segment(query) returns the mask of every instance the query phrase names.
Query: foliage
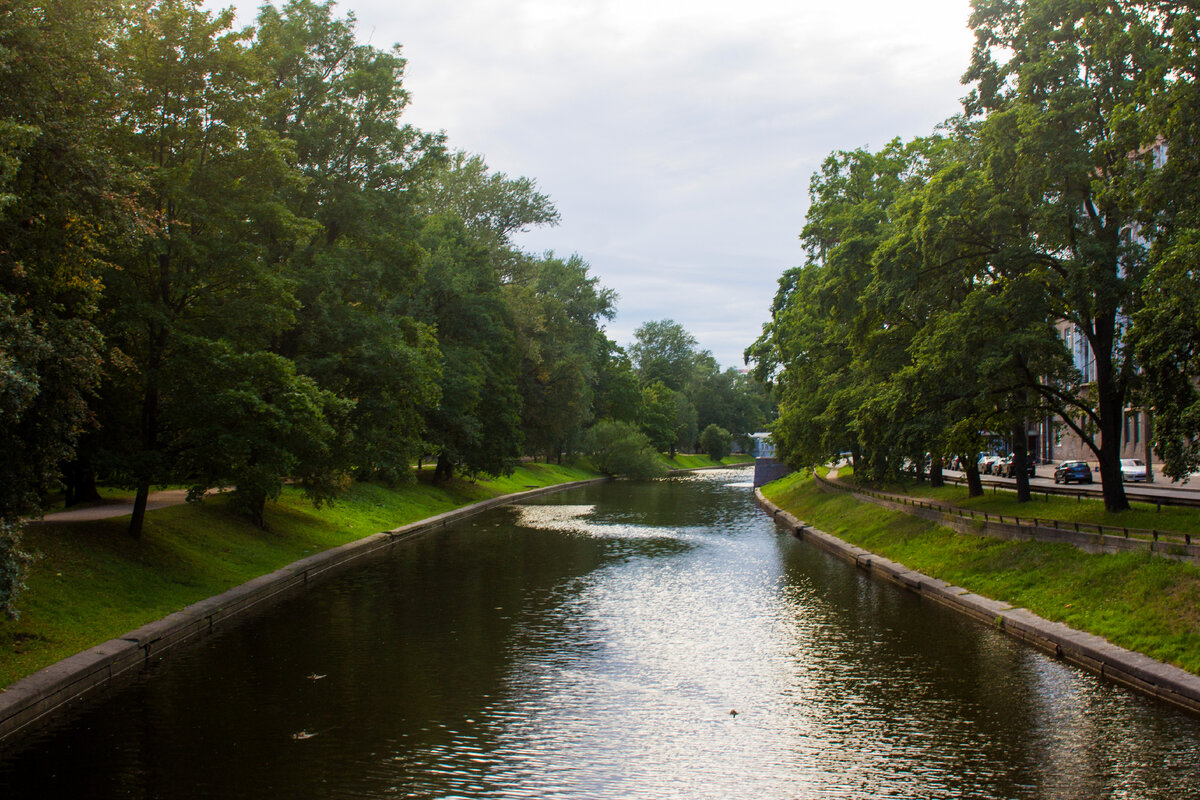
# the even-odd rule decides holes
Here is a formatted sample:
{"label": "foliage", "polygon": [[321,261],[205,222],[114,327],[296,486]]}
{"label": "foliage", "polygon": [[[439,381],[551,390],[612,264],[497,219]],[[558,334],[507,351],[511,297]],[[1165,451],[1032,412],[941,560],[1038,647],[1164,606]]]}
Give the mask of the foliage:
{"label": "foliage", "polygon": [[666,467],[660,462],[656,451],[649,438],[636,427],[626,422],[604,421],[593,427],[590,433],[590,451],[593,463],[597,469],[606,474],[642,479],[661,477],[666,474]]}
{"label": "foliage", "polygon": [[114,111],[111,88],[112,34],[124,11],[122,4],[77,0],[47,3],[12,0],[0,9],[0,223],[0,464],[0,612],[14,615],[27,557],[19,541],[20,518],[41,513],[43,494],[59,488],[61,467],[74,459],[77,441],[93,422],[89,404],[99,382],[102,341],[94,321],[110,241],[125,231],[125,216],[117,197],[120,180],[103,136]]}
{"label": "foliage", "polygon": [[721,461],[730,454],[732,447],[732,435],[726,430],[714,424],[710,424],[700,433],[699,444],[702,451],[715,461]]}
{"label": "foliage", "polygon": [[[1134,343],[1160,420],[1158,446],[1178,475],[1186,471],[1197,432],[1192,415],[1194,366],[1184,365],[1193,318],[1171,298],[1186,305],[1195,277],[1187,267],[1192,222],[1184,183],[1172,165],[1178,148],[1183,172],[1191,162],[1190,116],[1167,110],[1169,97],[1186,107],[1195,92],[1189,73],[1195,21],[1192,11],[1166,12],[1159,3],[1120,2],[1100,7],[1046,0],[1019,3],[978,2],[970,23],[977,34],[963,116],[947,121],[936,136],[886,145],[880,152],[834,152],[810,184],[812,200],[803,236],[809,260],[783,276],[765,333],[747,352],[759,380],[773,382],[782,410],[773,430],[779,450],[795,467],[815,466],[843,449],[852,451],[857,473],[874,478],[894,477],[900,465],[975,451],[981,431],[1012,432],[1014,452],[1022,458],[1026,421],[1052,414],[1097,454],[1108,508],[1128,508],[1118,464],[1124,419],[1140,378]],[[1160,135],[1179,130],[1164,170]]]}

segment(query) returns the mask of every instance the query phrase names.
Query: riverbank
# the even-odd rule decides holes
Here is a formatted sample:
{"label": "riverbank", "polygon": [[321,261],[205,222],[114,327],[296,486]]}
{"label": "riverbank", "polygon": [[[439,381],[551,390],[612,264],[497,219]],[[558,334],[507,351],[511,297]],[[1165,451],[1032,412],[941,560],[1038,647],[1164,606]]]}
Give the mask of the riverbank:
{"label": "riverbank", "polygon": [[511,476],[474,482],[457,479],[439,488],[423,482],[392,488],[371,484],[356,484],[333,505],[316,509],[297,492],[286,488],[279,501],[268,505],[265,532],[232,512],[225,497],[210,497],[199,505],[178,505],[151,512],[140,542],[126,535],[127,517],[67,523],[44,522],[26,527],[25,546],[35,555],[19,605],[22,612],[20,620],[0,620],[0,686],[6,686],[49,665],[212,596],[307,557],[383,531],[492,498],[536,488],[598,477],[591,469],[524,463]]}
{"label": "riverbank", "polygon": [[963,536],[933,522],[857,500],[848,494],[834,494],[820,490],[811,476],[795,474],[762,488],[764,497],[804,522],[859,547],[917,571],[991,599],[1031,611],[1041,617],[1102,638],[1118,646],[1183,669],[1195,675],[1200,674],[1200,567],[1144,554],[1091,555],[1067,545]]}
{"label": "riverbank", "polygon": [[686,454],[678,453],[673,458],[664,454],[660,455],[662,462],[671,470],[715,469],[721,467],[727,467],[748,466],[754,463],[754,457],[744,454],[740,454],[727,456],[718,462],[703,454]]}
{"label": "riverbank", "polygon": [[[150,512],[142,539],[134,542],[126,535],[127,515],[107,518],[77,514],[29,525],[24,536],[27,549],[36,555],[20,603],[20,620],[0,619],[0,687],[5,687],[52,664],[162,618],[185,607],[310,556],[375,534],[486,500],[533,489],[600,477],[583,462],[577,466],[524,463],[510,476],[472,481],[458,479],[438,488],[425,481],[392,488],[366,483],[356,484],[333,505],[315,509],[299,492],[288,488],[277,502],[267,505],[267,531],[256,528],[230,511],[226,497],[212,496],[199,505],[177,504]],[[680,455],[662,460],[674,470],[721,466],[704,455]],[[721,463],[738,465],[737,456]]]}

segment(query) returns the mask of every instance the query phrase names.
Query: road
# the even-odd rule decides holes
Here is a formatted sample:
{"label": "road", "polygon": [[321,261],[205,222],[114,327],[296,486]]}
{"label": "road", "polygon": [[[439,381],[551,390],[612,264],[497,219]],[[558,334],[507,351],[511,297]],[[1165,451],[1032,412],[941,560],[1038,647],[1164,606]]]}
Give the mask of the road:
{"label": "road", "polygon": [[[1186,484],[1171,482],[1159,473],[1154,483],[1126,483],[1125,487],[1128,498],[1150,502],[1162,501],[1166,503],[1176,499],[1200,503],[1200,476],[1195,476]],[[1098,474],[1093,484],[1055,484],[1053,478],[1054,465],[1046,464],[1037,466],[1037,475],[1031,481],[1031,490],[1036,491],[1042,488],[1067,489],[1077,490],[1083,496],[1101,496],[1101,489]],[[986,475],[981,476],[985,485],[997,485],[1001,487],[1015,487],[1015,479]],[[948,477],[955,476],[965,481],[965,473],[953,470],[946,470],[944,474]]]}

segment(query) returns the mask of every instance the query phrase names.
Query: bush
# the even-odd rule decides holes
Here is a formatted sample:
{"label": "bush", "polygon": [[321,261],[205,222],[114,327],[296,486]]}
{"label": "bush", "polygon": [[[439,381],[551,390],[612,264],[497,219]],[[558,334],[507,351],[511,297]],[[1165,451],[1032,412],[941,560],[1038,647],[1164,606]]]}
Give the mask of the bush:
{"label": "bush", "polygon": [[597,424],[591,431],[591,452],[593,464],[598,471],[610,475],[645,479],[665,476],[667,470],[660,460],[648,437],[632,424],[622,422],[604,421]]}
{"label": "bush", "polygon": [[701,434],[699,441],[701,448],[713,461],[720,461],[730,455],[732,447],[732,436],[729,431],[714,424],[709,424]]}

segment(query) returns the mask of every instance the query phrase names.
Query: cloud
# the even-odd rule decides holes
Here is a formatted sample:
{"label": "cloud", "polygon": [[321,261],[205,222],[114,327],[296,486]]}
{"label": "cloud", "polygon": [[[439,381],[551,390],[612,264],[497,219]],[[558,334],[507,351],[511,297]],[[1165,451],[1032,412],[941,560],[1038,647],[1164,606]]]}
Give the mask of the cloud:
{"label": "cloud", "polygon": [[523,234],[522,247],[581,255],[605,284],[622,296],[609,334],[622,344],[647,319],[674,318],[727,366],[741,365],[741,353],[761,332],[781,271],[804,261],[798,237],[803,226],[809,178],[828,153],[930,133],[937,123],[958,111],[972,38],[966,27],[969,0],[811,2],[807,0],[569,0],[355,0],[339,7],[356,12],[361,36],[380,48],[400,43],[408,60],[406,83],[413,97],[409,120],[422,128],[447,131],[452,146],[483,154],[494,170],[535,178],[563,212],[560,227]]}

